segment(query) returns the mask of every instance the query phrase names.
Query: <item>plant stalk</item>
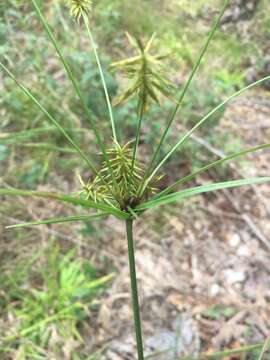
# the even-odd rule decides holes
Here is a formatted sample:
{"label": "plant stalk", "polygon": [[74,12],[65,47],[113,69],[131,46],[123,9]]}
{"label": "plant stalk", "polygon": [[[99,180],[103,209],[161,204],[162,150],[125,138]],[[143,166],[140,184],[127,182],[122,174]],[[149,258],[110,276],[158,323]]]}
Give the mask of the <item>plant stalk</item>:
{"label": "plant stalk", "polygon": [[[143,102],[141,101],[139,101],[138,106],[138,119],[136,133],[136,137],[132,155],[131,173],[130,180],[129,185],[131,185],[130,183],[131,183],[133,179],[135,163],[140,139],[140,135],[141,127],[143,116],[143,107],[144,109]],[[129,197],[130,195],[130,187],[132,186],[129,186]]]}
{"label": "plant stalk", "polygon": [[143,346],[141,326],[140,311],[137,286],[136,268],[134,252],[133,231],[133,219],[126,219],[126,230],[128,246],[129,263],[130,271],[131,290],[132,294],[132,301],[134,321],[135,328],[136,334],[136,339],[138,356],[138,360],[144,360]]}
{"label": "plant stalk", "polygon": [[132,159],[132,174],[133,172],[134,166],[138,148],[140,139],[140,134],[142,122],[144,110],[144,106],[142,101],[139,101],[138,108],[138,119],[136,133],[135,146],[134,144]]}
{"label": "plant stalk", "polygon": [[89,21],[87,15],[83,13],[83,17],[84,23],[86,27],[87,33],[90,40],[96,61],[100,75],[102,84],[103,87],[106,100],[110,118],[113,136],[113,140],[117,141],[117,137],[114,118],[111,103],[110,98],[107,87],[102,67],[97,50],[97,46],[96,45],[89,25]]}

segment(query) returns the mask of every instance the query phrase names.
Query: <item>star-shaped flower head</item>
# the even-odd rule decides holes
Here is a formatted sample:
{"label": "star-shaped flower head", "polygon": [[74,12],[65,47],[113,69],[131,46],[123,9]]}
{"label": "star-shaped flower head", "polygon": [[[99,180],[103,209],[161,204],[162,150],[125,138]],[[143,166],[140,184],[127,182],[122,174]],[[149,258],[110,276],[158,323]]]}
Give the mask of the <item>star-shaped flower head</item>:
{"label": "star-shaped flower head", "polygon": [[155,35],[155,33],[145,45],[144,45],[141,40],[131,37],[127,32],[126,34],[129,42],[137,51],[137,55],[114,63],[110,67],[111,70],[122,70],[131,81],[130,87],[120,96],[115,100],[115,105],[121,104],[133,96],[137,94],[144,113],[147,109],[150,101],[151,100],[159,104],[158,92],[169,98],[174,88],[174,84],[164,76],[164,67],[161,61],[167,56],[161,55],[153,55],[149,53],[151,49]]}
{"label": "star-shaped flower head", "polygon": [[[116,140],[112,146],[106,150],[107,155],[111,163],[113,174],[118,185],[117,189],[115,188],[111,173],[104,161],[103,163],[99,175],[85,183],[79,174],[78,176],[82,189],[79,193],[84,196],[86,200],[91,200],[97,203],[102,202],[125,209],[129,205],[133,205],[139,203],[141,199],[138,198],[139,189],[145,172],[144,168],[140,161],[137,159],[133,165],[132,156],[133,150],[131,141],[122,146]],[[145,190],[142,196],[147,199],[149,195],[156,193],[157,189],[157,185],[163,177],[163,174],[154,177]],[[100,181],[102,176],[110,187],[108,188]]]}
{"label": "star-shaped flower head", "polygon": [[66,4],[69,10],[71,16],[74,17],[78,22],[83,14],[87,14],[92,8],[92,1],[90,0],[66,0]]}

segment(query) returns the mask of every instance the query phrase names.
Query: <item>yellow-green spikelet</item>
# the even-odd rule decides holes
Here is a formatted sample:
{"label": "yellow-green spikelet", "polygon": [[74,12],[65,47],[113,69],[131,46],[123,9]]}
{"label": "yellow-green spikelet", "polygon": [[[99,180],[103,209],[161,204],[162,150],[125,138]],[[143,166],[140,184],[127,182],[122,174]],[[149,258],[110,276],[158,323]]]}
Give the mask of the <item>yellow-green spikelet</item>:
{"label": "yellow-green spikelet", "polygon": [[68,8],[71,16],[75,18],[77,20],[79,20],[83,14],[87,14],[92,8],[92,1],[90,0],[66,0],[66,5]]}

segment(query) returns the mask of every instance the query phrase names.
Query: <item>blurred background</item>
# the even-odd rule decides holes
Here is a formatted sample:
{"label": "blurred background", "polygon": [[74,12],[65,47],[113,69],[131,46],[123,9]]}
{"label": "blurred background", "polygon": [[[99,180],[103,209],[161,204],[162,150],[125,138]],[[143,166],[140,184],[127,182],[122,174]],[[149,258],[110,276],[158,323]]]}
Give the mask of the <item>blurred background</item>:
{"label": "blurred background", "polygon": [[[270,221],[270,187],[266,184],[195,197],[169,207],[165,206],[149,212],[135,224],[135,235],[146,354],[157,360],[175,360],[182,356],[196,356],[202,352],[210,352],[263,342],[270,332],[270,284],[269,275]],[[22,222],[76,214],[74,207],[38,199],[1,197],[0,209],[0,359],[126,360],[135,358],[134,333],[130,303],[127,249],[123,224],[112,218],[89,223],[81,222],[38,227],[31,229],[6,230],[5,226]],[[107,70],[112,62],[133,55],[124,31],[146,41],[156,32],[153,52],[168,54],[164,62],[170,79],[181,89],[192,68],[213,21],[223,4],[222,0],[135,0],[131,1],[104,0],[95,2],[91,24],[100,54],[110,94],[113,99],[123,87],[122,77]],[[231,94],[248,84],[270,74],[270,6],[268,0],[232,0],[199,71],[187,95],[161,154],[165,154],[175,142],[205,114]],[[76,172],[89,177],[88,170],[62,137],[47,121],[37,108],[27,99],[10,79],[0,74],[0,186],[73,193],[80,188]],[[68,79],[29,1],[8,0],[0,2],[0,58],[39,99],[92,158],[98,160],[95,140]],[[166,164],[167,177],[163,179],[162,187],[211,161],[245,148],[269,142],[270,81],[240,96],[220,111]],[[83,27],[71,20],[61,1],[40,0],[39,4],[76,75],[96,123],[107,141],[111,142],[111,131],[99,76]],[[270,152],[264,150],[195,178],[193,186],[221,180],[257,176],[269,176]],[[146,164],[156,146],[174,105],[174,101],[163,99],[160,106],[152,105],[144,119],[139,155]],[[134,137],[136,125],[136,98],[114,109],[121,141],[126,142]],[[258,349],[223,358],[230,359],[258,359]]]}

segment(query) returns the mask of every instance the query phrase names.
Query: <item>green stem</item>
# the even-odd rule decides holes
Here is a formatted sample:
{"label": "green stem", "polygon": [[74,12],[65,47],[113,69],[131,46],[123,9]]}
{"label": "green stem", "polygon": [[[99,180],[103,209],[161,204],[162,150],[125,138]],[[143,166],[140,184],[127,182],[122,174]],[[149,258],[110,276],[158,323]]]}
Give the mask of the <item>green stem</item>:
{"label": "green stem", "polygon": [[133,312],[134,320],[136,335],[137,348],[138,356],[138,360],[144,360],[143,346],[142,337],[141,325],[140,314],[140,309],[138,295],[137,285],[136,268],[134,252],[133,231],[133,220],[129,218],[126,222],[126,229],[128,245],[129,264],[130,270],[131,289],[132,293],[132,298]]}
{"label": "green stem", "polygon": [[143,116],[143,111],[144,105],[143,107],[143,102],[139,100],[138,107],[138,119],[136,133],[136,137],[134,146],[133,150],[131,168],[131,175],[129,181],[129,196],[130,198],[131,183],[133,179],[134,174],[134,170],[136,158],[137,153],[140,139],[140,135],[141,127]]}
{"label": "green stem", "polygon": [[132,162],[132,174],[133,172],[134,166],[136,157],[139,144],[140,138],[141,124],[142,126],[143,112],[144,112],[143,107],[144,109],[143,102],[141,101],[139,101],[138,108],[138,119],[136,133],[136,137],[135,144],[133,149]]}
{"label": "green stem", "polygon": [[102,68],[98,53],[96,47],[96,45],[91,32],[89,24],[89,21],[86,14],[83,14],[83,18],[91,44],[99,71],[104,91],[107,104],[110,117],[111,124],[113,135],[114,140],[117,141],[117,136],[116,134],[115,123],[112,108],[108,91],[107,87]]}
{"label": "green stem", "polygon": [[[133,173],[135,162],[137,152],[139,144],[142,121],[145,107],[146,103],[147,95],[146,90],[144,89],[138,101],[138,119],[136,131],[136,138],[134,147],[133,151],[132,162],[132,175],[134,174]],[[141,73],[143,77],[143,83],[145,82],[146,83],[145,75],[147,71],[147,62],[145,54],[145,50],[143,48],[142,53],[142,62],[143,60],[142,66]]]}
{"label": "green stem", "polygon": [[[83,17],[84,23],[87,30],[87,32],[94,54],[98,68],[102,83],[106,100],[109,113],[112,130],[114,142],[117,143],[117,137],[114,118],[112,108],[108,91],[101,64],[94,39],[89,25],[89,21],[87,16],[84,12]],[[119,195],[121,193],[120,188],[118,183],[117,183],[115,174],[113,170],[111,162],[108,157],[108,155],[105,150],[105,154],[108,159],[107,164],[109,170],[112,178],[113,186],[113,187]]]}

